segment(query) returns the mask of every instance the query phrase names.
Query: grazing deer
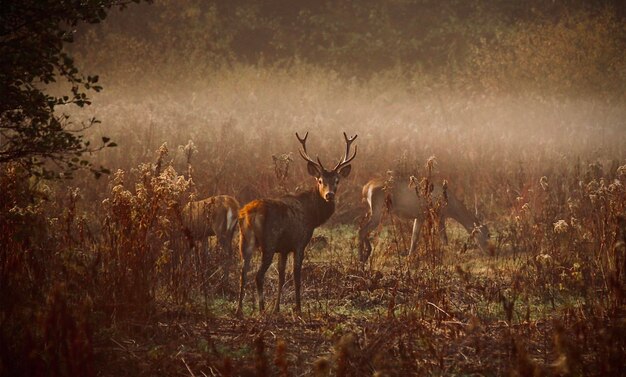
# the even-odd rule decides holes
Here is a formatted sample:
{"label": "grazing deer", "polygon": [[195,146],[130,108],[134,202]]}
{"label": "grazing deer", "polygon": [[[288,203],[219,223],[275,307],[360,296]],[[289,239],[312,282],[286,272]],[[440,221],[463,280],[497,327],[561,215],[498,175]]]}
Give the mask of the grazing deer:
{"label": "grazing deer", "polygon": [[[232,240],[237,223],[237,219],[239,208],[239,203],[234,197],[226,195],[218,195],[201,200],[188,203],[183,209],[182,215],[183,223],[188,236],[194,243],[200,242],[202,246],[202,250],[206,250],[208,243],[208,237],[216,235],[218,243],[228,258],[232,258]],[[225,268],[225,278],[227,278],[228,268]]]}
{"label": "grazing deer", "polygon": [[[385,192],[385,179],[377,178],[370,181],[363,186],[362,196],[369,206],[365,221],[359,229],[359,255],[362,262],[367,261],[373,249],[368,238],[371,231],[375,229],[380,223],[386,206],[391,214],[406,219],[414,219],[409,255],[416,249],[422,224],[427,215],[428,205],[426,199],[417,195],[415,189],[403,184],[397,184]],[[464,206],[462,202],[449,192],[446,191],[447,204],[443,206],[440,213],[439,224],[440,235],[444,241],[447,241],[445,230],[445,218],[452,218],[461,224],[476,240],[480,249],[484,252],[488,250],[489,231],[486,225],[481,225],[477,217]],[[430,195],[433,199],[442,198],[445,189],[440,185],[435,185]]]}
{"label": "grazing deer", "polygon": [[334,198],[340,178],[346,178],[351,170],[350,162],[356,157],[357,147],[354,148],[354,154],[350,157],[350,148],[357,136],[350,138],[344,133],[346,145],[345,155],[332,170],[325,169],[318,156],[316,163],[309,156],[305,147],[308,133],[302,138],[295,133],[302,147],[299,151],[301,156],[307,163],[307,172],[316,179],[316,187],[295,195],[288,195],[275,199],[265,199],[255,200],[244,206],[239,213],[240,239],[240,251],[243,262],[242,267],[237,315],[241,317],[246,276],[250,267],[250,261],[255,248],[259,247],[262,254],[260,267],[256,275],[256,285],[260,312],[264,311],[264,277],[273,260],[274,254],[279,254],[279,283],[274,311],[279,312],[281,292],[285,278],[285,271],[288,254],[294,251],[293,268],[295,291],[295,309],[297,313],[301,312],[300,290],[301,286],[301,273],[304,251],[312,236],[314,229],[326,222],[335,210]]}

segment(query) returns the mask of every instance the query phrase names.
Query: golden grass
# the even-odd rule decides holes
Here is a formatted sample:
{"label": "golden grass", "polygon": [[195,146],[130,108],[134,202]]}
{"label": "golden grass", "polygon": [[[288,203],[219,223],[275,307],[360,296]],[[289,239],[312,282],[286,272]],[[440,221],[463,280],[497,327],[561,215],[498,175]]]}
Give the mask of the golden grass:
{"label": "golden grass", "polygon": [[[107,180],[76,179],[69,190],[64,184],[23,181],[14,166],[1,171],[1,253],[3,370],[26,374],[54,366],[58,370],[97,370],[101,375],[212,374],[218,375],[275,374],[398,375],[545,374],[604,375],[620,371],[624,344],[625,231],[623,216],[626,205],[625,140],[621,126],[625,107],[604,105],[593,99],[563,100],[516,95],[498,97],[449,91],[394,77],[376,77],[367,82],[339,78],[331,72],[301,66],[285,70],[242,67],[207,77],[206,81],[153,93],[109,88],[90,110],[103,120],[102,130],[120,145],[93,158],[116,172]],[[277,178],[272,156],[296,151],[295,131],[311,130],[311,151],[328,162],[342,154],[341,131],[359,134],[359,151],[351,177],[340,184],[336,216],[317,232],[303,266],[303,314],[300,318],[291,313],[293,289],[289,274],[283,296],[286,310],[279,317],[251,311],[252,288],[245,302],[246,320],[234,319],[236,278],[222,287],[220,270],[226,257],[212,244],[210,251],[193,257],[179,220],[180,209],[193,197],[221,194],[270,196],[311,185],[297,156],[289,173]],[[374,236],[374,253],[369,264],[358,263],[356,227],[364,212],[359,189],[368,179],[404,164],[415,168],[418,176],[427,176],[423,163],[434,154],[437,159],[432,179],[446,179],[469,207],[476,208],[492,230],[496,247],[494,256],[481,255],[462,231],[449,223],[449,245],[443,246],[427,228],[416,256],[404,256],[411,235],[408,223],[388,218]],[[277,274],[271,267],[266,278],[266,296],[272,301],[276,290]],[[66,353],[45,345],[66,341]],[[7,356],[19,361],[15,366],[6,364]],[[32,323],[24,335],[16,330]],[[90,357],[73,358],[79,352]]]}

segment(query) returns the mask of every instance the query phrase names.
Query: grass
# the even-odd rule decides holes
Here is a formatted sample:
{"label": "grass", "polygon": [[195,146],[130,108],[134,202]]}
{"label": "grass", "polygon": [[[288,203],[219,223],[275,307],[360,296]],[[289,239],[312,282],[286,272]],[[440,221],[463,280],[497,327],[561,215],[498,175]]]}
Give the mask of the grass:
{"label": "grass", "polygon": [[[482,255],[476,248],[460,254],[459,245],[467,236],[452,229],[449,233],[450,245],[443,250],[445,256],[443,265],[418,267],[411,273],[423,284],[415,286],[400,282],[393,287],[387,279],[397,280],[394,264],[375,271],[355,271],[355,250],[351,248],[355,231],[351,226],[321,228],[316,234],[329,238],[329,246],[321,250],[310,250],[305,265],[303,316],[299,317],[292,314],[293,288],[289,279],[283,295],[283,311],[278,315],[253,313],[247,305],[244,320],[234,319],[235,297],[213,297],[204,310],[200,300],[193,311],[203,313],[196,317],[183,317],[161,322],[161,326],[177,328],[169,339],[148,351],[148,359],[174,353],[171,340],[183,341],[184,347],[179,344],[176,353],[198,367],[198,355],[212,352],[235,363],[244,363],[255,355],[250,345],[261,336],[270,346],[280,339],[287,341],[286,361],[300,373],[310,373],[315,360],[320,357],[335,358],[336,346],[346,334],[359,334],[359,347],[385,342],[380,336],[388,335],[401,342],[408,334],[391,334],[384,323],[399,325],[422,317],[419,322],[429,330],[411,341],[415,347],[441,359],[445,368],[434,374],[469,375],[478,371],[467,367],[454,354],[461,348],[478,352],[466,342],[484,342],[486,337],[503,346],[512,332],[541,337],[553,319],[562,317],[562,313],[580,310],[583,297],[575,292],[555,290],[553,299],[547,299],[545,290],[531,290],[522,294],[513,292],[511,279],[524,267],[523,257],[504,254],[495,259]],[[507,357],[496,353],[485,369],[497,374],[505,370],[504,362]],[[272,267],[266,277],[267,297],[271,305],[278,273]],[[503,299],[488,290],[500,286],[500,294],[513,305],[512,316],[508,319]],[[449,342],[444,348],[442,343],[434,344],[431,336],[439,332]],[[534,358],[552,358],[543,344]],[[206,339],[186,340],[190,334],[210,333]],[[340,269],[343,285],[327,273]],[[537,334],[529,334],[537,325],[543,329]],[[443,285],[431,286],[431,281],[440,281]],[[469,276],[460,276],[459,268]],[[515,330],[507,330],[507,326],[514,326]],[[473,357],[464,353],[461,358]],[[468,330],[477,326],[481,330]],[[480,331],[480,336],[471,332]]]}
{"label": "grass", "polygon": [[[602,114],[591,104],[505,97],[497,98],[439,94],[445,104],[423,93],[411,94],[392,84],[344,83],[320,71],[310,76],[250,69],[213,79],[215,85],[196,93],[194,102],[178,100],[176,93],[144,95],[142,102],[102,96],[98,111],[121,146],[98,156],[98,161],[117,170],[105,181],[78,177],[69,189],[65,183],[42,184],[21,178],[15,166],[1,169],[0,231],[1,334],[3,370],[35,376],[38,370],[62,370],[88,366],[104,376],[197,374],[230,375],[271,374],[286,369],[293,375],[520,375],[612,375],[621,370],[626,336],[624,301],[624,211],[626,207],[626,175],[623,131],[611,126],[625,108],[617,106]],[[316,230],[303,265],[303,315],[293,314],[294,290],[289,271],[280,315],[252,311],[253,284],[248,285],[243,319],[234,318],[238,289],[238,259],[225,285],[221,273],[227,257],[212,241],[208,251],[195,255],[181,230],[178,213],[190,199],[219,194],[268,197],[306,188],[311,184],[300,160],[292,161],[287,174],[278,180],[271,156],[295,151],[293,132],[311,128],[311,150],[325,161],[341,154],[341,129],[358,133],[359,154],[350,177],[340,183],[336,212],[328,223]],[[436,154],[435,179],[448,179],[452,191],[486,219],[497,246],[493,255],[483,254],[469,242],[467,233],[454,222],[447,222],[449,245],[444,245],[425,227],[417,254],[406,256],[411,229],[410,222],[388,220],[372,236],[374,251],[367,264],[358,262],[358,223],[365,210],[360,198],[362,183],[391,169],[406,168],[421,178],[426,160]],[[266,306],[271,309],[278,281],[275,263],[265,278]],[[613,137],[598,138],[579,119],[596,119]],[[528,111],[536,121],[530,131],[522,126]],[[572,125],[560,130],[550,124]],[[378,96],[399,99],[390,103]]]}

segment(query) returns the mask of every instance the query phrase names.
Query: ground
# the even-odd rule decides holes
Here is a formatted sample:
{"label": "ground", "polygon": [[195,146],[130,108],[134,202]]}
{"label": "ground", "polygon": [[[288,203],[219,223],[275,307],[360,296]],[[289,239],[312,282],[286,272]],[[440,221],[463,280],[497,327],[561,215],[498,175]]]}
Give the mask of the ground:
{"label": "ground", "polygon": [[[357,261],[355,228],[351,226],[321,227],[307,253],[303,268],[303,313],[297,316],[293,311],[293,285],[289,271],[280,314],[259,313],[253,309],[253,286],[248,286],[244,319],[235,318],[237,283],[231,274],[229,292],[212,292],[179,307],[164,303],[145,323],[123,324],[97,335],[96,353],[104,375],[152,375],[157,374],[208,375],[373,375],[491,375],[536,373],[559,375],[571,373],[596,374],[599,362],[610,359],[613,355],[597,355],[601,338],[613,336],[607,330],[624,333],[624,322],[583,324],[574,313],[588,311],[580,292],[531,279],[525,272],[536,256],[515,254],[505,248],[494,256],[486,255],[470,244],[461,229],[452,225],[448,228],[450,243],[437,251],[443,254],[436,258],[429,257],[422,247],[418,257],[404,255],[392,242],[393,226],[386,226],[376,240],[374,253],[370,262],[364,265]],[[276,291],[277,275],[275,262],[266,275],[266,295],[270,308]],[[595,340],[585,332],[595,328],[605,329]],[[576,341],[585,341],[585,346],[573,346]]]}

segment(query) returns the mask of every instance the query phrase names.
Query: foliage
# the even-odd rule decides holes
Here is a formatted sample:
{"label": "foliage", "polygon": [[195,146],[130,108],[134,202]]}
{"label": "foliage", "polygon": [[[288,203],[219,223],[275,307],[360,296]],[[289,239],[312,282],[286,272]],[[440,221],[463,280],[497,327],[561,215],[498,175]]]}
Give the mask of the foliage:
{"label": "foliage", "polygon": [[3,194],[0,200],[0,322],[0,373],[11,375],[95,375],[93,359],[92,333],[89,327],[91,306],[95,282],[88,278],[93,266],[93,254],[86,252],[86,225],[84,219],[78,215],[76,206],[80,196],[80,189],[71,189],[58,194],[56,206],[49,200],[56,195],[51,187],[35,180],[14,163],[0,165],[0,182]]}
{"label": "foliage", "polygon": [[[124,96],[103,97],[93,107],[110,125],[109,131],[121,139],[120,146],[98,154],[99,162],[120,168],[106,183],[80,177],[73,181],[80,190],[47,181],[48,187],[19,175],[19,170],[4,170],[0,242],[7,246],[0,255],[3,319],[0,327],[5,360],[18,359],[25,365],[94,369],[111,375],[147,375],[180,373],[238,375],[261,365],[269,374],[286,370],[292,374],[342,373],[346,375],[467,374],[522,374],[529,369],[558,374],[566,368],[581,375],[613,374],[621,365],[624,300],[624,220],[619,217],[626,207],[624,137],[614,120],[623,118],[624,108],[577,101],[543,101],[519,97],[464,97],[418,89],[397,77],[385,76],[361,85],[318,69],[300,66],[290,70],[245,68],[221,71],[210,78],[214,86],[191,96],[187,92],[153,93],[134,103]],[[353,177],[341,182],[335,215],[319,233],[303,264],[304,316],[249,315],[246,320],[234,320],[236,279],[230,279],[221,290],[221,272],[227,257],[213,248],[193,255],[180,224],[180,210],[190,198],[222,193],[238,196],[270,196],[310,185],[296,149],[294,131],[311,129],[310,149],[324,160],[340,155],[341,128],[359,134],[359,153]],[[435,228],[426,230],[417,255],[406,257],[411,224],[387,220],[375,236],[371,265],[357,262],[356,223],[362,214],[360,186],[371,177],[398,168],[417,177],[429,176],[435,183],[445,176],[455,194],[484,215],[494,235],[496,255],[482,255],[449,223],[450,245],[441,244]],[[265,291],[273,298],[278,277],[270,269]],[[294,302],[290,278],[283,291],[286,309]],[[69,338],[77,340],[64,348],[45,347]],[[162,140],[179,148],[154,150]],[[600,124],[606,134],[588,128],[590,120]],[[288,174],[272,155],[289,163]],[[423,163],[432,155],[437,156],[437,165]],[[29,373],[16,366],[11,374]]]}
{"label": "foliage", "polygon": [[[122,8],[131,1],[103,0],[84,1],[8,1],[0,10],[0,91],[2,98],[0,105],[0,163],[19,162],[29,173],[47,178],[64,176],[69,178],[72,172],[80,168],[88,168],[97,176],[108,170],[94,167],[81,156],[105,147],[116,146],[107,138],[102,138],[102,144],[98,147],[91,146],[90,141],[84,139],[82,132],[99,122],[94,118],[76,125],[66,114],[59,114],[57,109],[72,105],[82,107],[91,103],[85,92],[89,90],[99,91],[103,88],[98,84],[99,76],[86,76],[80,73],[73,58],[63,49],[65,45],[73,42],[75,28],[81,23],[98,23],[105,19],[108,10],[115,6]],[[63,78],[67,87],[66,94],[52,94],[49,84],[56,82]]]}
{"label": "foliage", "polygon": [[[181,218],[182,204],[188,201],[192,181],[177,174],[167,160],[168,151],[165,144],[159,148],[156,164],[143,164],[138,167],[136,181],[131,183],[122,170],[116,171],[111,182],[110,196],[102,202],[102,210],[105,215],[101,217],[104,241],[99,255],[102,263],[101,283],[111,288],[101,298],[100,304],[106,312],[124,317],[131,313],[138,316],[148,316],[153,309],[152,305],[158,292],[165,286],[174,301],[182,303],[186,300],[191,275],[187,274],[184,270],[189,268],[189,248],[183,236],[183,227]],[[135,187],[132,191],[127,189],[127,185]]]}
{"label": "foliage", "polygon": [[606,98],[612,101],[623,101],[626,96],[626,55],[623,43],[626,32],[626,24],[611,12],[605,10],[594,14],[567,14],[555,22],[517,23],[513,26],[496,34],[493,38],[482,40],[480,44],[474,47],[471,59],[476,76],[487,90],[509,92],[529,90],[544,96],[555,95],[565,95],[571,97],[597,97]]}
{"label": "foliage", "polygon": [[[0,164],[0,375],[311,375],[615,375],[621,373],[626,345],[625,306],[626,288],[626,140],[622,126],[626,108],[620,97],[621,17],[613,1],[605,1],[606,13],[588,2],[465,2],[461,1],[317,2],[188,1],[136,7],[144,17],[126,11],[85,32],[79,45],[72,46],[77,60],[105,70],[115,82],[94,106],[67,108],[71,116],[99,114],[120,146],[99,152],[95,162],[118,169],[105,183],[77,174],[70,188],[60,181],[41,182],[14,162]],[[223,283],[220,272],[228,258],[213,247],[194,253],[180,221],[180,210],[189,199],[229,193],[241,200],[299,190],[311,184],[296,150],[294,131],[311,130],[311,150],[325,161],[340,154],[341,130],[359,134],[359,152],[351,177],[341,182],[335,215],[316,235],[303,263],[303,316],[263,314],[234,319],[236,278]],[[417,253],[406,257],[411,224],[388,218],[374,235],[374,251],[368,265],[357,260],[356,225],[363,214],[361,187],[369,178],[396,169],[436,182],[445,178],[457,196],[483,216],[494,236],[494,255],[481,255],[468,236],[448,223],[449,245],[437,238],[436,222],[426,223]],[[269,298],[276,292],[277,273],[269,269],[266,290]],[[290,278],[283,290],[286,309],[294,302]],[[86,137],[102,137],[91,128]],[[438,165],[423,163],[435,155]]]}
{"label": "foliage", "polygon": [[[553,2],[537,1],[515,2],[506,0],[485,2],[452,0],[336,1],[211,1],[185,0],[182,4],[157,1],[154,5],[141,7],[114,16],[98,27],[81,34],[74,51],[84,64],[108,73],[110,79],[130,87],[149,84],[154,79],[155,88],[162,88],[159,78],[165,75],[192,85],[195,80],[202,80],[219,68],[242,64],[266,67],[289,67],[295,63],[309,65],[335,71],[343,77],[366,80],[383,72],[398,70],[408,79],[439,81],[454,89],[473,88],[506,91],[540,91],[545,89],[558,94],[583,93],[602,94],[612,98],[623,98],[625,36],[623,3],[616,1],[591,2],[575,0]],[[109,58],[111,50],[118,51],[115,61]]]}

